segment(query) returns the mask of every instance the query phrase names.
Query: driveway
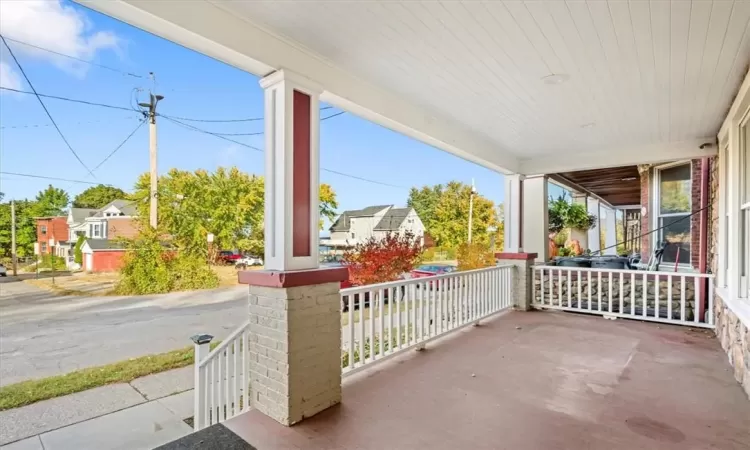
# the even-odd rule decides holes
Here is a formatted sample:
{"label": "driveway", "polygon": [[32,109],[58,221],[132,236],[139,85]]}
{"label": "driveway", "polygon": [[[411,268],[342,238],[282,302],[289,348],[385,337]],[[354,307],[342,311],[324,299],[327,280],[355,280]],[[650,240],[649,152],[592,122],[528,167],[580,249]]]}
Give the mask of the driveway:
{"label": "driveway", "polygon": [[222,339],[247,320],[247,289],[243,286],[211,290],[174,293],[161,295],[118,297],[60,297],[12,278],[0,278],[0,386],[28,379],[66,373],[77,369],[116,362],[130,358],[173,350],[191,345],[190,336],[199,333],[208,333]]}

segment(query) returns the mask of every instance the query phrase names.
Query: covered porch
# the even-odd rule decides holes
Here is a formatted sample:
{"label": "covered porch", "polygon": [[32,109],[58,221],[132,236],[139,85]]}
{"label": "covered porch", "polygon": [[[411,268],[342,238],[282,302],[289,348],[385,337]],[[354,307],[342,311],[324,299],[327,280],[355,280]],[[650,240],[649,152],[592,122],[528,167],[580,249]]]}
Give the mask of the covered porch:
{"label": "covered porch", "polygon": [[[343,380],[343,403],[289,429],[255,410],[213,426],[224,427],[257,449],[409,449],[420,448],[449,449],[468,448],[547,449],[551,448],[666,449],[705,448],[744,449],[750,441],[750,406],[726,365],[725,356],[711,331],[620,320],[613,322],[591,317],[561,313],[529,313],[512,311],[445,338],[421,352],[408,352]],[[184,438],[188,440],[204,439],[219,432],[215,429]]]}
{"label": "covered porch", "polygon": [[[253,2],[205,1],[161,2],[81,0],[86,5],[257,75],[265,92],[265,271],[242,272],[239,280],[249,286],[248,322],[211,352],[204,336],[196,336],[196,430],[219,430],[217,436],[259,448],[744,448],[750,440],[750,311],[747,280],[750,267],[749,110],[750,2]],[[324,102],[504,175],[504,248],[497,267],[339,291],[346,270],[319,267],[318,218],[320,102]],[[582,171],[608,170],[633,187],[634,168],[708,159],[714,162],[706,197],[714,207],[700,230],[711,230],[700,242],[713,242],[698,274],[662,279],[662,273],[543,269],[548,258],[548,181],[562,177],[582,187],[588,208],[634,206],[632,192],[603,192],[594,179],[570,180]],[[606,247],[616,239],[614,225],[607,225]],[[342,302],[349,302],[347,322],[342,321]]]}

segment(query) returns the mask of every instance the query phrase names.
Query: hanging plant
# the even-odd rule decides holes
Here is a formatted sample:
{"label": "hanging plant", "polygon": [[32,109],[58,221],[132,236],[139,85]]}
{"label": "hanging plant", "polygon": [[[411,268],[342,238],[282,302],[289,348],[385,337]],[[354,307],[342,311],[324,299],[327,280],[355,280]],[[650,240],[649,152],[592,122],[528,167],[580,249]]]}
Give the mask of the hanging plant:
{"label": "hanging plant", "polygon": [[555,199],[550,201],[548,210],[549,228],[550,232],[558,233],[565,228],[569,228],[587,230],[593,228],[597,220],[596,216],[589,214],[585,205],[582,204],[569,202],[564,194]]}

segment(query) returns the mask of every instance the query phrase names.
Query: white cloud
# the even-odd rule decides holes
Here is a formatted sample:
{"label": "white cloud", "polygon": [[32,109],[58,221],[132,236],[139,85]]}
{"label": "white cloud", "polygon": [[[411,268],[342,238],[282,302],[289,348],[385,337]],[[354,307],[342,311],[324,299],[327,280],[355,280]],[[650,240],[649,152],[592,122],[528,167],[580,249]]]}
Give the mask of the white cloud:
{"label": "white cloud", "polygon": [[4,61],[0,61],[0,86],[9,88],[14,89],[20,89],[22,85],[18,74],[14,72],[8,64]]}
{"label": "white cloud", "polygon": [[[28,0],[30,1],[0,1],[0,32],[7,38],[15,39],[82,59],[91,60],[102,50],[112,50],[119,53],[120,40],[114,33],[103,31],[93,32],[91,24],[83,13],[70,6],[63,5],[61,0],[45,1]],[[33,58],[50,62],[61,69],[80,77],[84,76],[89,69],[88,65],[73,60],[9,41],[9,43],[17,55],[23,54]],[[19,78],[15,67],[10,64],[12,60],[4,53],[3,58],[5,65],[2,70],[6,80],[10,83]]]}

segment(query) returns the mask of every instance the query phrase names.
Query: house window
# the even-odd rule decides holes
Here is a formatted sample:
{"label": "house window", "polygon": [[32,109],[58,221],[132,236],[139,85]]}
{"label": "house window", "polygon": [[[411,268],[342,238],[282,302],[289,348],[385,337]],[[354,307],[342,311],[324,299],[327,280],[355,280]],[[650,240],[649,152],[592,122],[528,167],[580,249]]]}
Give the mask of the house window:
{"label": "house window", "polygon": [[739,179],[742,184],[740,187],[740,201],[741,205],[740,216],[740,240],[739,245],[740,253],[739,258],[740,280],[740,295],[746,297],[750,298],[750,178],[750,114],[747,114],[741,126],[740,133],[740,175]]}
{"label": "house window", "polygon": [[46,253],[47,251],[47,244],[46,242],[42,242],[40,245],[40,253]]}
{"label": "house window", "polygon": [[47,233],[47,226],[45,225],[41,225],[40,228],[40,232],[42,235],[46,235]]}
{"label": "house window", "polygon": [[666,244],[662,260],[666,263],[690,264],[691,258],[691,222],[690,218],[692,210],[691,193],[691,163],[677,165],[656,169],[656,213],[657,238],[658,242]]}
{"label": "house window", "polygon": [[93,227],[93,237],[100,237],[100,225],[98,224],[94,224]]}
{"label": "house window", "polygon": [[351,234],[351,238],[354,239],[355,238],[355,234],[353,231]]}

